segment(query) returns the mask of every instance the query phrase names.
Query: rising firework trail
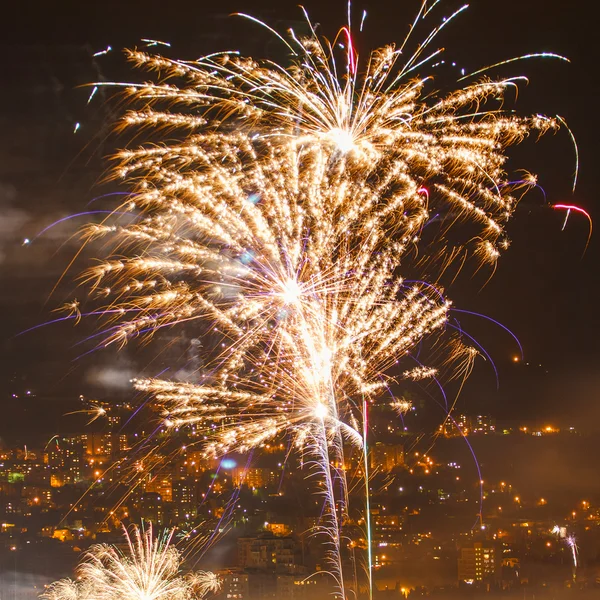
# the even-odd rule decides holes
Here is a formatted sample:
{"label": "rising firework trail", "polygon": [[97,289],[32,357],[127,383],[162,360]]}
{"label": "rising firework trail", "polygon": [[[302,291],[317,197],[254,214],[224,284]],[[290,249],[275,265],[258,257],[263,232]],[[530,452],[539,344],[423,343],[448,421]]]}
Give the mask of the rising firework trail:
{"label": "rising firework trail", "polygon": [[571,552],[574,572],[575,577],[575,572],[578,567],[578,558],[579,550],[576,537],[572,534],[567,535],[566,528],[562,528],[556,524],[551,531],[551,533],[556,535],[558,539],[563,541],[567,545]]}
{"label": "rising firework trail", "polygon": [[574,569],[577,569],[578,565],[578,548],[577,541],[574,535],[571,535],[566,538],[566,542],[571,551]]}
{"label": "rising firework trail", "polygon": [[[367,410],[396,379],[422,379],[437,372],[426,364],[394,376],[391,372],[424,338],[445,334],[444,359],[466,373],[474,355],[446,325],[451,304],[443,292],[442,276],[455,265],[460,271],[468,259],[493,265],[508,242],[504,227],[522,194],[536,183],[532,176],[511,185],[505,170],[506,148],[525,139],[532,130],[541,133],[558,128],[558,121],[538,115],[523,119],[502,108],[521,78],[493,81],[485,77],[440,97],[431,91],[431,77],[417,75],[441,50],[430,51],[434,40],[462,9],[440,22],[411,55],[411,34],[400,47],[385,46],[361,61],[353,44],[351,22],[339,32],[345,51],[317,35],[309,20],[310,36],[299,38],[292,29],[284,36],[269,28],[291,55],[289,67],[221,51],[193,61],[176,60],[135,50],[127,54],[135,66],[156,73],[156,81],[140,84],[94,84],[122,86],[132,105],[120,124],[137,139],[147,130],[155,134],[153,140],[118,152],[113,175],[128,184],[131,194],[115,212],[136,217],[88,226],[84,238],[114,240],[113,254],[83,276],[113,323],[100,346],[120,346],[143,334],[148,339],[162,328],[183,324],[204,340],[205,379],[200,385],[157,378],[136,380],[136,388],[151,395],[167,429],[193,424],[206,435],[205,455],[220,456],[232,451],[247,452],[282,434],[292,434],[297,448],[324,481],[324,509],[321,531],[327,535],[329,569],[339,597],[345,598],[341,528],[349,513],[344,466],[348,444],[367,453]],[[431,15],[433,7],[424,2],[412,29]],[[157,145],[156,133],[169,131]]]}

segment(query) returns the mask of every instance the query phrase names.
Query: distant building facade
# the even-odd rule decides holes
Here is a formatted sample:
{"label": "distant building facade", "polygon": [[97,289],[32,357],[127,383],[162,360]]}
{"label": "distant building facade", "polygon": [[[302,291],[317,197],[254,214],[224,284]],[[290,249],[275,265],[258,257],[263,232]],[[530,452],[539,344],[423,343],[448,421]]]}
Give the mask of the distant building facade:
{"label": "distant building facade", "polygon": [[472,415],[459,414],[453,419],[446,420],[440,427],[440,432],[446,437],[457,437],[463,435],[481,435],[492,434],[496,432],[496,422],[495,418],[489,415],[480,415],[470,416]]}
{"label": "distant building facade", "polygon": [[303,570],[300,545],[295,538],[278,536],[268,533],[253,537],[243,537],[238,539],[238,566],[243,569],[255,569],[285,574],[293,574]]}
{"label": "distant building facade", "polygon": [[397,467],[404,465],[404,446],[399,444],[386,444],[379,442],[370,447],[370,466],[372,470],[376,469],[380,471],[388,472]]}
{"label": "distant building facade", "polygon": [[487,541],[476,541],[468,545],[463,546],[460,550],[458,561],[458,580],[463,583],[470,584],[492,581],[496,579],[501,563],[494,544]]}

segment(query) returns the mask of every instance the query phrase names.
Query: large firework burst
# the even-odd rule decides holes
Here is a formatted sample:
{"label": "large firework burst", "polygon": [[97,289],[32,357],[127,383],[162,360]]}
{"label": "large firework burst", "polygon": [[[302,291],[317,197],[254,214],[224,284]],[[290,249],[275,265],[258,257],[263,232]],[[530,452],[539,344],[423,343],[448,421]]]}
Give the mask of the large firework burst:
{"label": "large firework burst", "polygon": [[[541,133],[556,126],[556,121],[540,116],[522,119],[502,110],[506,94],[519,79],[480,80],[440,98],[428,90],[429,77],[415,77],[416,70],[428,62],[427,48],[444,25],[435,29],[408,60],[399,61],[405,48],[386,47],[371,53],[362,70],[348,28],[344,28],[345,52],[341,61],[330,44],[315,33],[299,40],[292,30],[284,41],[291,55],[291,67],[220,52],[189,63],[135,51],[128,53],[136,65],[157,72],[157,82],[125,86],[136,108],[124,115],[122,127],[149,129],[162,137],[119,153],[114,173],[130,184],[131,196],[119,210],[135,216],[129,225],[90,225],[88,237],[109,236],[116,241],[112,257],[89,270],[86,277],[95,293],[109,299],[104,309],[119,322],[111,324],[105,343],[125,344],[131,338],[184,322],[203,335],[206,367],[201,385],[153,379],[136,381],[136,387],[153,395],[168,427],[193,423],[207,435],[206,454],[216,455],[255,448],[281,432],[291,432],[324,478],[332,573],[344,595],[340,551],[340,515],[336,512],[333,479],[343,478],[344,448],[347,441],[365,449],[366,406],[377,399],[391,377],[390,370],[423,338],[443,329],[451,305],[434,284],[453,261],[463,264],[468,256],[493,263],[507,243],[504,230],[522,191],[535,182],[530,175],[511,185],[505,170],[505,150],[534,131]],[[404,377],[422,378],[435,372],[426,366],[404,369]],[[448,237],[449,228],[462,224],[465,228]],[[416,273],[419,282],[407,281],[406,275]],[[424,2],[418,19],[430,12]],[[462,354],[467,364],[473,354]]]}

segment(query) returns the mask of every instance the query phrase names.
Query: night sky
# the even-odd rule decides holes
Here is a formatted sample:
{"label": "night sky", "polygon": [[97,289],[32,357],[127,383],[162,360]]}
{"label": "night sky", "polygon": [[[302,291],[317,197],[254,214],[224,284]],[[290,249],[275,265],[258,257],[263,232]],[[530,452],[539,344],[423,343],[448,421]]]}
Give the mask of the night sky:
{"label": "night sky", "polygon": [[[241,9],[284,29],[303,18],[295,0],[222,2],[152,1],[129,1],[29,3],[4,22],[12,28],[2,36],[2,88],[0,106],[0,399],[8,415],[17,401],[10,396],[31,389],[56,415],[78,395],[116,397],[130,394],[129,380],[142,367],[155,375],[168,363],[185,363],[187,332],[169,355],[156,358],[132,345],[118,355],[112,350],[77,358],[91,347],[77,343],[94,332],[96,324],[59,323],[16,337],[19,332],[61,315],[53,311],[67,300],[85,295],[77,287],[76,277],[89,262],[90,255],[80,257],[52,295],[53,289],[80,245],[74,235],[87,218],[69,219],[36,238],[38,233],[58,219],[86,210],[109,210],[117,204],[115,199],[90,200],[120,188],[103,182],[107,156],[119,146],[119,139],[109,132],[118,107],[102,92],[86,105],[91,88],[77,87],[95,80],[117,80],[140,76],[128,71],[118,49],[139,44],[140,37],[171,41],[170,56],[192,59],[215,50],[236,50],[271,56],[277,52],[267,31],[227,14]],[[525,168],[538,174],[549,204],[536,189],[525,198],[508,228],[513,246],[501,257],[495,277],[484,286],[490,272],[462,278],[450,294],[457,307],[487,314],[511,328],[522,341],[526,361],[514,364],[512,359],[519,351],[507,333],[479,318],[462,315],[461,326],[483,344],[496,361],[500,374],[499,392],[490,365],[480,358],[458,406],[477,412],[489,412],[505,420],[557,419],[562,424],[592,427],[600,416],[599,323],[597,303],[600,242],[595,236],[582,259],[588,231],[588,220],[573,213],[563,232],[564,213],[551,210],[547,205],[562,202],[578,204],[597,217],[596,200],[598,57],[591,44],[597,35],[592,17],[581,8],[568,9],[559,0],[474,0],[472,7],[447,29],[438,43],[446,48],[445,59],[469,70],[529,52],[555,52],[569,57],[572,63],[540,59],[513,64],[494,71],[498,76],[526,74],[531,84],[520,89],[517,111],[564,116],[577,138],[581,157],[579,186],[574,196],[571,192],[575,153],[566,131],[527,142],[513,152],[509,168]],[[355,40],[360,53],[404,37],[418,1],[354,2],[353,15],[357,22],[366,7],[365,33]],[[345,21],[346,2],[305,2],[309,14],[330,38]],[[9,423],[0,417],[0,437],[16,429],[40,426],[34,413],[30,422]],[[436,15],[449,14],[461,4],[447,0]],[[95,58],[91,55],[109,46],[115,51]]]}

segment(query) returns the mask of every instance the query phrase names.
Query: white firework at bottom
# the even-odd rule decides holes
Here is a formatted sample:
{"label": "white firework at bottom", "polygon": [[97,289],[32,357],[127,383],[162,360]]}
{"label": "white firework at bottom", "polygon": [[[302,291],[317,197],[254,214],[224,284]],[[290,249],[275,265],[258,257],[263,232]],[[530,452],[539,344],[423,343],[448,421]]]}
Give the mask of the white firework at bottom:
{"label": "white firework at bottom", "polygon": [[41,596],[42,600],[200,600],[210,593],[220,590],[220,581],[217,575],[211,572],[199,571],[183,575],[181,571],[182,558],[180,553],[172,544],[173,530],[166,531],[155,537],[151,523],[145,530],[135,526],[131,532],[125,529],[125,534],[127,550],[125,552],[114,546],[103,544],[98,544],[91,547],[77,568],[75,580],[65,579],[52,583]]}

